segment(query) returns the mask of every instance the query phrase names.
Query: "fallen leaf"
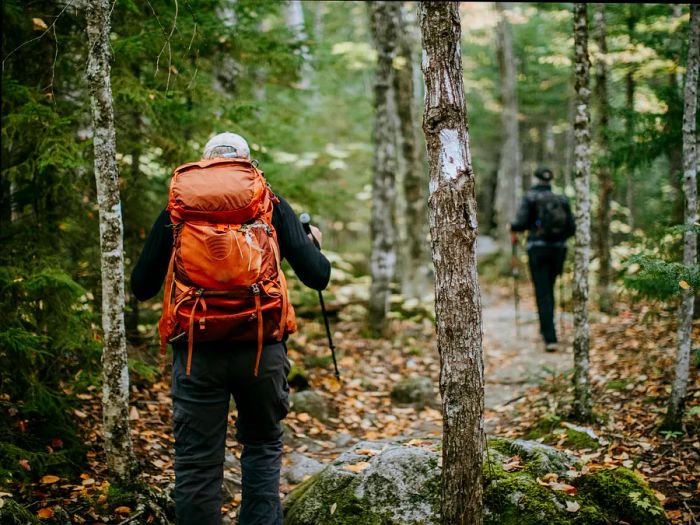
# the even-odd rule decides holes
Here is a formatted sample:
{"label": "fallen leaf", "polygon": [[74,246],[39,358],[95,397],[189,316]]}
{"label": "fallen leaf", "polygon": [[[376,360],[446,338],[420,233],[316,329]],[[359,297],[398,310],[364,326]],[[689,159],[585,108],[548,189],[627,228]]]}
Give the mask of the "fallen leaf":
{"label": "fallen leaf", "polygon": [[60,477],[53,475],[46,475],[41,478],[40,482],[43,484],[51,484],[55,483],[60,480]]}
{"label": "fallen leaf", "polygon": [[113,511],[119,514],[127,514],[131,513],[131,511],[130,507],[126,506],[122,506],[118,507]]}
{"label": "fallen leaf", "polygon": [[567,499],[566,504],[566,511],[569,512],[573,513],[578,512],[580,508],[580,504],[578,502],[574,501],[568,501]]}
{"label": "fallen leaf", "polygon": [[29,461],[26,459],[20,459],[18,462],[25,470],[30,471],[31,469],[31,467]]}
{"label": "fallen leaf", "polygon": [[50,508],[42,508],[37,511],[37,516],[41,519],[48,519],[53,517],[54,513],[52,509]]}
{"label": "fallen leaf", "polygon": [[330,513],[332,516],[335,512],[337,508],[337,503],[333,503],[330,508]]}
{"label": "fallen leaf", "polygon": [[552,490],[562,491],[571,494],[575,494],[576,492],[576,487],[567,484],[555,482],[553,482],[549,484],[549,486]]}
{"label": "fallen leaf", "polygon": [[129,420],[134,421],[140,420],[140,416],[138,411],[136,407],[132,406],[129,413]]}
{"label": "fallen leaf", "polygon": [[373,449],[359,449],[355,451],[356,454],[361,455],[366,455],[373,456],[377,455],[380,451]]}
{"label": "fallen leaf", "polygon": [[684,280],[681,280],[679,283],[680,288],[687,290],[691,287],[690,286],[688,282]]}
{"label": "fallen leaf", "polygon": [[358,463],[342,466],[343,470],[346,470],[351,472],[358,473],[366,469],[370,466],[370,462],[358,462]]}
{"label": "fallen leaf", "polygon": [[546,482],[554,482],[558,480],[558,475],[555,473],[548,473],[543,476],[542,480]]}
{"label": "fallen leaf", "polygon": [[86,413],[81,411],[77,409],[76,408],[73,412],[75,416],[80,417],[78,418],[84,419],[88,417]]}
{"label": "fallen leaf", "polygon": [[34,30],[47,30],[48,28],[47,24],[40,18],[32,18],[32,21]]}

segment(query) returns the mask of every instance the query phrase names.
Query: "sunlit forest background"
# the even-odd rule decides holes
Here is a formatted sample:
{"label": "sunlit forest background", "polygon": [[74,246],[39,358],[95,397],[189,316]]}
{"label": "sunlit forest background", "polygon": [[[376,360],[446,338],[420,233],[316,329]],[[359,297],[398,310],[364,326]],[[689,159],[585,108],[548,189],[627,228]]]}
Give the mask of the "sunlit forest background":
{"label": "sunlit forest background", "polygon": [[[368,279],[370,246],[369,226],[372,192],[375,53],[364,2],[303,2],[303,21],[292,23],[283,3],[246,0],[118,0],[112,9],[112,75],[127,277],[152,224],[166,203],[169,179],[175,166],[200,158],[205,143],[215,132],[232,131],[245,137],[274,191],[288,199],[297,213],[308,211],[324,233],[324,248],[339,264],[333,278]],[[0,189],[0,480],[32,480],[49,473],[78,472],[85,468],[85,438],[79,431],[85,412],[81,404],[99,389],[100,353],[100,256],[90,106],[85,77],[88,50],[83,0],[4,0],[2,10],[2,131]],[[681,268],[683,208],[681,127],[689,13],[687,4],[610,4],[606,7],[607,53],[600,53],[593,38],[590,43],[592,70],[602,60],[608,67],[609,119],[606,148],[600,147],[596,94],[591,97],[593,120],[593,216],[597,213],[598,166],[609,166],[614,180],[611,230],[614,294],[623,301],[647,300],[649,319],[668,318],[677,306],[679,273],[693,287],[700,281],[699,268]],[[509,5],[506,16],[513,33],[521,156],[522,195],[537,167],[549,166],[555,174],[554,188],[573,199],[573,40],[571,3],[521,3]],[[480,243],[500,235],[495,206],[498,170],[503,143],[501,73],[496,36],[499,14],[493,3],[461,4],[464,77],[478,203]],[[126,321],[133,389],[146,389],[159,379],[156,324],[161,309],[157,299],[140,305],[127,289]],[[395,69],[408,68],[413,76],[415,108],[422,108],[421,46],[414,5],[406,3],[412,61],[396,59]],[[496,251],[481,259],[482,280],[504,286],[510,261]],[[316,295],[292,283],[292,294],[302,313],[315,307]],[[401,213],[403,187],[398,183],[399,239],[411,234]],[[696,429],[699,415],[696,404],[688,416]],[[594,289],[598,262],[595,256],[590,269]],[[692,367],[700,359],[695,347]]]}

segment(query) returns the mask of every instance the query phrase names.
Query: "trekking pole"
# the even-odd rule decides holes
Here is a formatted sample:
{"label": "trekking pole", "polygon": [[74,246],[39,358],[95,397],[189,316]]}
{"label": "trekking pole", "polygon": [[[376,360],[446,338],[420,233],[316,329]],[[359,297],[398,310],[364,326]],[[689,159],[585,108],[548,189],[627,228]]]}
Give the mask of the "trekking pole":
{"label": "trekking pole", "polygon": [[565,289],[564,280],[565,276],[565,272],[562,271],[560,278],[559,295],[559,301],[560,305],[559,312],[559,319],[560,339],[564,340],[565,332],[565,321],[564,317],[565,307],[565,298],[564,293]]}
{"label": "trekking pole", "polygon": [[[332,356],[335,372],[335,376],[338,381],[340,381],[340,374],[338,369],[335,351],[335,347],[332,338],[329,321],[323,297],[322,291],[318,290],[319,301],[324,321],[327,336]],[[306,233],[310,236],[315,246],[320,250],[321,250],[320,244],[311,232],[310,223],[311,219],[309,213],[302,213],[300,216],[300,220]]]}
{"label": "trekking pole", "polygon": [[519,320],[519,289],[518,285],[519,273],[517,254],[517,250],[518,240],[517,233],[511,231],[511,244],[512,248],[511,261],[511,265],[513,281],[514,293],[515,321],[516,333],[516,337],[520,337]]}

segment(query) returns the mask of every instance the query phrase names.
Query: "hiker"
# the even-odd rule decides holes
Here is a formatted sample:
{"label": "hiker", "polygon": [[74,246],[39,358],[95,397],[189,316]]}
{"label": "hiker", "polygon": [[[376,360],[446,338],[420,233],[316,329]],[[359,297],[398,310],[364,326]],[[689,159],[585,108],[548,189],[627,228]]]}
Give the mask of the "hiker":
{"label": "hiker", "polygon": [[[283,430],[280,422],[289,411],[287,376],[290,368],[285,341],[289,333],[295,329],[293,308],[288,303],[286,285],[278,262],[284,257],[305,286],[322,291],[328,284],[331,269],[330,263],[310,239],[289,204],[270,190],[251,158],[247,141],[234,133],[224,133],[214,136],[205,146],[202,160],[176,168],[171,185],[169,205],[156,220],[131,275],[133,294],[141,301],[154,297],[166,280],[163,317],[159,326],[164,350],[167,337],[173,348],[172,378],[173,422],[175,442],[175,484],[174,495],[177,525],[212,525],[221,523],[223,467],[230,397],[234,398],[237,410],[236,437],[241,444],[242,496],[238,524],[282,525],[282,513],[279,491]],[[231,279],[261,279],[247,287],[219,284],[231,282]],[[252,269],[260,268],[260,276],[246,277]],[[246,214],[252,209],[259,210],[252,221]],[[312,233],[321,242],[320,231],[313,226]],[[189,286],[188,279],[208,284]],[[247,189],[236,194],[236,185]],[[240,259],[240,264],[221,264]],[[257,208],[248,203],[257,198]]]}
{"label": "hiker", "polygon": [[554,289],[556,278],[562,273],[567,253],[566,240],[575,234],[575,222],[566,196],[552,192],[551,183],[554,174],[549,168],[540,168],[534,173],[535,179],[532,187],[522,199],[514,221],[511,225],[511,232],[528,231],[527,249],[529,266],[534,286],[539,317],[540,331],[545,343],[545,350],[549,352],[556,351],[558,347],[554,321],[555,302]]}

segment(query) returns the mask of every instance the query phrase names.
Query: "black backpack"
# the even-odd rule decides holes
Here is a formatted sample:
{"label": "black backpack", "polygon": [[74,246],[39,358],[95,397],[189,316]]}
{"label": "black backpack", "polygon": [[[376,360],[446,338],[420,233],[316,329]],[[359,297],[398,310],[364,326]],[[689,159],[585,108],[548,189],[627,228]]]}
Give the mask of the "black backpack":
{"label": "black backpack", "polygon": [[538,238],[545,241],[554,242],[566,240],[568,233],[568,213],[567,209],[568,201],[565,196],[556,194],[550,191],[534,192],[534,200],[536,209],[535,230]]}

